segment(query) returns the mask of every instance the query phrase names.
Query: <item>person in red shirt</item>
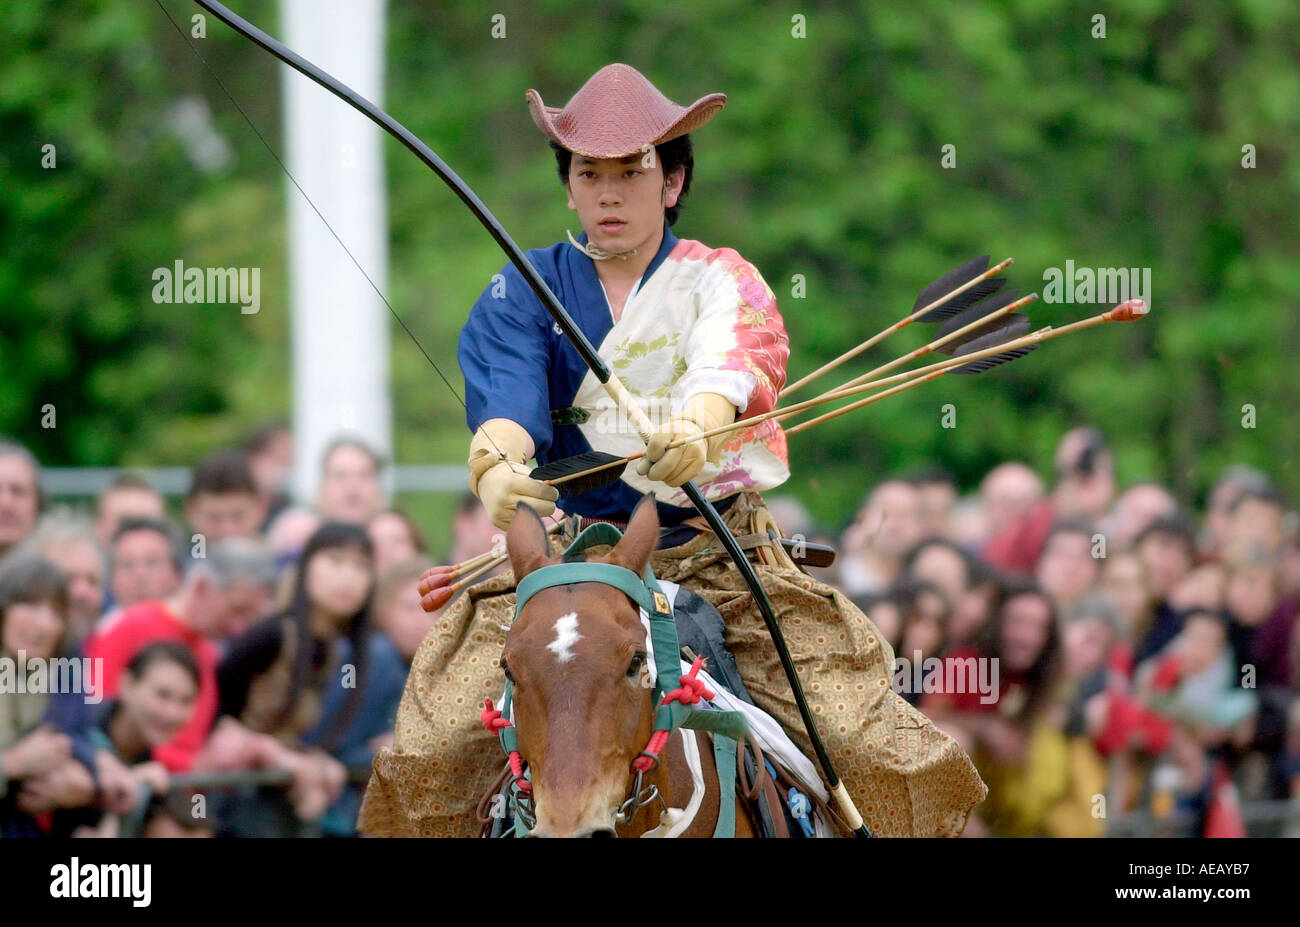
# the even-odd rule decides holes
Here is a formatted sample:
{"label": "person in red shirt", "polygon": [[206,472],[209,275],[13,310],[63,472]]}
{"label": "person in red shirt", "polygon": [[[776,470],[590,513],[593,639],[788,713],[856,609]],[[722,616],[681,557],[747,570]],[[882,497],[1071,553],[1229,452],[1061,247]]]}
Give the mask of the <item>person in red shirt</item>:
{"label": "person in red shirt", "polygon": [[230,592],[240,578],[265,574],[267,553],[250,542],[233,539],[211,545],[206,558],[194,561],[181,587],[168,599],[139,603],[123,610],[99,628],[86,643],[85,656],[103,661],[100,671],[103,698],[115,698],[121,673],[141,648],[158,641],[179,641],[191,651],[199,668],[199,691],[190,721],[168,742],[155,748],[153,757],[172,772],[189,771],[214,722],[218,703],[216,667],[220,654],[215,642],[223,634],[231,607]]}
{"label": "person in red shirt", "polygon": [[981,552],[984,558],[1002,570],[1026,577],[1032,575],[1053,525],[1060,519],[1080,517],[1096,520],[1106,515],[1114,495],[1115,485],[1113,460],[1100,433],[1084,426],[1067,432],[1059,442],[1056,454],[1057,482],[1050,497],[1036,504],[1028,514],[990,539]]}

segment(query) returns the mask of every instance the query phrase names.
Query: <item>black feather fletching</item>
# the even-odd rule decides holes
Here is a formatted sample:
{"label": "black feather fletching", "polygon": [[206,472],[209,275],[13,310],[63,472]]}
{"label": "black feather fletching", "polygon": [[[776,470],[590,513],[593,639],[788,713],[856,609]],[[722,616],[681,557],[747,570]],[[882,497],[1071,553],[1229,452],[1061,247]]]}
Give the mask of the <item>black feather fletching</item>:
{"label": "black feather fletching", "polygon": [[921,290],[913,307],[914,312],[931,303],[977,276],[985,271],[989,265],[990,255],[984,255],[971,260],[942,276]]}
{"label": "black feather fletching", "polygon": [[1039,344],[1030,344],[1010,351],[987,357],[947,371],[949,373],[960,375],[978,374],[992,368],[1024,356],[1037,348]]}
{"label": "black feather fletching", "polygon": [[[624,458],[599,451],[591,451],[545,464],[533,469],[530,474],[531,478],[541,481],[550,481],[606,464],[624,461]],[[562,491],[567,495],[576,495],[614,483],[621,477],[624,468],[613,466],[603,470],[561,483]]]}
{"label": "black feather fletching", "polygon": [[954,357],[991,348],[1027,334],[1030,328],[1030,318],[1022,314],[1014,313],[996,319],[972,332],[955,339],[937,350]]}
{"label": "black feather fletching", "polygon": [[[947,320],[935,330],[934,340],[939,340],[979,320],[1021,298],[1018,290],[1010,290],[993,296],[967,309]],[[987,326],[978,326],[965,334],[936,349],[944,353],[952,354],[961,346],[992,331],[1004,321],[1001,317],[990,321]]]}
{"label": "black feather fletching", "polygon": [[938,323],[950,318],[996,292],[1006,284],[1006,278],[996,277],[981,282],[943,304],[918,317],[917,321],[925,323]]}

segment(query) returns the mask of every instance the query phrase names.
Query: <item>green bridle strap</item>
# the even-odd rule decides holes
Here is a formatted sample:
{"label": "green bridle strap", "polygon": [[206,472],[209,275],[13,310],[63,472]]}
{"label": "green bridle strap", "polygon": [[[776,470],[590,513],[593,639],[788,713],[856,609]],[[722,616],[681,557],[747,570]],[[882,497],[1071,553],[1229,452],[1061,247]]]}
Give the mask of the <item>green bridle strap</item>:
{"label": "green bridle strap", "polygon": [[716,734],[711,738],[720,791],[718,817],[713,835],[714,838],[735,838],[737,756],[738,744],[737,740],[722,734]]}
{"label": "green bridle strap", "polygon": [[[715,746],[724,798],[716,836],[734,835],[735,742],[748,735],[747,719],[742,712],[715,709],[701,710],[676,702],[664,704],[664,697],[673,689],[680,675],[680,645],[669,601],[659,585],[648,563],[643,577],[622,566],[601,562],[573,561],[545,566],[530,573],[517,583],[515,618],[533,596],[546,588],[589,582],[601,583],[619,589],[647,613],[657,673],[654,691],[656,709],[655,730],[672,732],[682,727],[715,735]],[[565,551],[565,556],[576,554],[594,546],[617,544],[623,537],[619,529],[607,523],[597,523],[584,530]],[[507,755],[518,749],[517,730],[511,726],[499,729],[500,742]],[[507,681],[500,706],[502,717],[510,718],[513,685]],[[730,776],[725,775],[728,749],[730,753]]]}

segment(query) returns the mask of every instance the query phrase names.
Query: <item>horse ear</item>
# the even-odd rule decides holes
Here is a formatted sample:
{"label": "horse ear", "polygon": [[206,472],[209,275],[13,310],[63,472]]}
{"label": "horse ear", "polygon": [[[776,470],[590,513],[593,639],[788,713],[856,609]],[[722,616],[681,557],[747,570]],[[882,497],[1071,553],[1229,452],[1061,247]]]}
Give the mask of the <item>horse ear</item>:
{"label": "horse ear", "polygon": [[548,563],[550,559],[550,545],[547,530],[541,518],[531,506],[522,503],[517,506],[516,513],[507,530],[506,543],[516,583],[529,573]]}
{"label": "horse ear", "polygon": [[629,521],[627,529],[622,538],[608,556],[609,561],[625,567],[638,574],[643,573],[659,540],[659,521],[654,496],[651,492],[645,495],[637,505]]}

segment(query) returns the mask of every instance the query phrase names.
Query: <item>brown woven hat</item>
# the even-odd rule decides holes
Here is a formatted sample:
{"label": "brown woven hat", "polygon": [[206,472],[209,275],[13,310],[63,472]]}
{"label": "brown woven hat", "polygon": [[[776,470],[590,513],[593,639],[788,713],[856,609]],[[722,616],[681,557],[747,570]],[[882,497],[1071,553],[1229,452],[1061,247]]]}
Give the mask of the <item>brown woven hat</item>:
{"label": "brown woven hat", "polygon": [[620,62],[604,66],[592,76],[562,109],[546,106],[537,90],[528,89],[526,97],[533,120],[546,135],[570,151],[592,158],[617,158],[640,152],[645,145],[658,145],[697,129],[714,116],[726,103],[725,93],[708,94],[686,108],[672,102],[635,68]]}

